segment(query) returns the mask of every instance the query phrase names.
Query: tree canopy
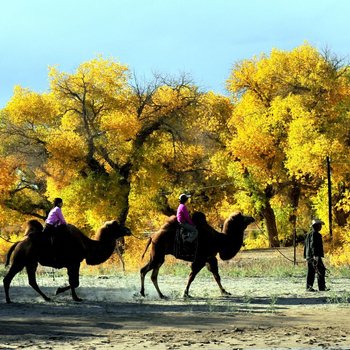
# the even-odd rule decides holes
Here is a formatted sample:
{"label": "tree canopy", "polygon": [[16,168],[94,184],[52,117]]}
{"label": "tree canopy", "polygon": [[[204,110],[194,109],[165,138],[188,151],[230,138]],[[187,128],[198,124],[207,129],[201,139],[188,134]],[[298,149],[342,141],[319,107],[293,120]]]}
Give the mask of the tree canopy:
{"label": "tree canopy", "polygon": [[0,227],[21,222],[31,216],[44,219],[54,197],[62,197],[65,203],[64,212],[68,221],[88,231],[94,230],[105,220],[116,218],[141,232],[158,226],[166,215],[174,214],[178,203],[178,195],[185,191],[193,194],[191,208],[205,212],[213,224],[220,226],[224,217],[237,208],[265,221],[270,245],[275,246],[290,235],[297,225],[307,228],[312,215],[326,219],[326,173],[325,162],[327,155],[332,161],[333,197],[333,210],[337,226],[347,226],[350,210],[349,176],[350,166],[348,159],[350,139],[350,78],[348,66],[329,52],[320,52],[307,43],[290,51],[272,50],[270,54],[244,60],[235,64],[227,81],[228,96],[202,91],[185,75],[174,77],[155,75],[150,82],[141,82],[131,74],[129,68],[113,59],[105,59],[101,56],[83,63],[73,73],[61,72],[57,66],[49,69],[50,89],[45,93],[37,93],[19,86],[15,88],[12,98],[0,112],[0,163],[2,171],[0,175]]}

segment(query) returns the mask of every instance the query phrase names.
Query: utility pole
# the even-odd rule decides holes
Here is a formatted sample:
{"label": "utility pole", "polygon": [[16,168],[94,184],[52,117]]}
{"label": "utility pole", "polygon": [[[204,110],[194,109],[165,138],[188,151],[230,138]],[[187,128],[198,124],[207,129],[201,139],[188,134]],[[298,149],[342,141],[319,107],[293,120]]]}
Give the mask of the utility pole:
{"label": "utility pole", "polygon": [[296,264],[296,227],[294,227],[293,230],[293,263],[295,267]]}
{"label": "utility pole", "polygon": [[329,226],[329,230],[330,236],[332,239],[332,198],[331,179],[331,170],[330,157],[328,156],[326,157],[327,163],[327,171],[328,189],[328,212]]}

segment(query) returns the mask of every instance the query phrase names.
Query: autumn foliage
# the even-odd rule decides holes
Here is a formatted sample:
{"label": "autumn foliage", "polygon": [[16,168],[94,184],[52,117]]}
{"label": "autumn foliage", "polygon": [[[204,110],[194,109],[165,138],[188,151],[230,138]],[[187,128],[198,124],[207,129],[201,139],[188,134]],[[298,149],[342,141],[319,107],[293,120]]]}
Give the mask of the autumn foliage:
{"label": "autumn foliage", "polygon": [[[238,209],[257,218],[266,234],[264,239],[255,231],[249,238],[249,247],[254,241],[273,246],[290,242],[294,230],[301,232],[308,230],[311,218],[318,216],[328,223],[326,157],[330,157],[332,164],[332,190],[334,226],[334,240],[331,248],[341,255],[349,243],[350,183],[350,163],[348,159],[350,139],[350,78],[348,66],[329,52],[320,52],[307,43],[290,51],[272,50],[271,54],[244,60],[235,64],[227,81],[228,96],[201,91],[185,74],[176,78],[157,76],[150,82],[141,82],[131,74],[129,68],[113,59],[96,58],[82,64],[72,73],[61,72],[57,66],[49,69],[50,89],[45,93],[37,93],[18,86],[5,107],[0,112],[0,227],[2,237],[7,239],[15,232],[20,234],[23,223],[32,217],[44,220],[54,197],[62,197],[64,201],[63,211],[67,220],[80,228],[89,236],[103,221],[115,218],[127,224],[140,239],[163,224],[165,216],[173,214],[177,207],[179,194],[186,191],[192,194],[190,209],[204,211],[210,221],[217,229],[229,213]],[[131,237],[126,240],[126,260],[131,263],[139,258],[145,241]],[[327,235],[329,228],[326,224],[323,234]]]}

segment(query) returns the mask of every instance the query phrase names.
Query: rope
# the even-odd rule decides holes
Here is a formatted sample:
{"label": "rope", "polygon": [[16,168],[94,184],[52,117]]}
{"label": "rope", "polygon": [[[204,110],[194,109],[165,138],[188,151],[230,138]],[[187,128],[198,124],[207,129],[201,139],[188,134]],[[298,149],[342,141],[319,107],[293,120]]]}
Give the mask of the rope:
{"label": "rope", "polygon": [[[276,247],[272,246],[272,248],[277,250],[284,258],[294,263],[298,264],[305,263],[305,261],[295,261],[291,259],[286,256]],[[317,266],[317,262],[315,260],[312,262],[315,270],[316,274],[320,275],[321,274],[318,270]],[[325,277],[329,276],[331,273],[329,269],[324,266],[324,263],[323,265],[325,269]],[[263,235],[268,239],[268,237],[267,236],[259,226],[259,225],[256,224],[256,225]]]}
{"label": "rope", "polygon": [[[146,236],[141,237],[137,236],[136,235],[132,233],[131,236],[132,236],[137,239],[140,240],[145,240],[149,238],[149,236],[144,237]],[[143,234],[151,234],[157,231],[152,231],[154,232],[143,232]]]}
{"label": "rope", "polygon": [[[203,187],[201,188],[196,188],[197,191],[204,189],[211,188],[216,188],[220,187],[222,188],[233,184],[233,182],[226,182],[219,185],[215,185]],[[276,247],[272,246],[271,248],[275,249],[287,260],[297,264],[305,263],[305,261],[295,261],[291,259],[284,254]],[[257,224],[256,225],[263,235],[269,240],[269,238]],[[139,238],[133,235],[134,237],[138,239],[142,239],[143,238]]]}
{"label": "rope", "polygon": [[[294,264],[294,260],[293,260],[288,257],[278,249],[278,247],[271,246],[273,247],[270,247],[278,251],[281,256],[282,256],[289,261],[293,262]],[[130,235],[134,237],[137,239],[141,240],[145,240],[149,238],[149,236],[145,237],[139,237],[133,234]],[[269,239],[268,237],[260,227],[257,223],[256,225],[257,227],[266,238]],[[142,233],[145,234],[151,234],[157,231],[146,231]],[[302,264],[300,263],[305,263],[305,261],[295,261],[295,263]]]}
{"label": "rope", "polygon": [[[312,259],[312,264],[315,271],[317,275],[321,275],[323,274],[319,271],[318,266],[318,261],[316,259]],[[325,266],[322,260],[321,261],[323,266],[325,270],[325,277],[326,277],[331,274],[330,270]]]}
{"label": "rope", "polygon": [[[186,192],[193,192],[197,191],[197,192],[205,189],[214,188],[221,188],[232,185],[235,183],[233,182],[225,182],[225,183],[214,185],[199,187],[194,188],[196,189],[186,189]],[[169,194],[172,192],[165,191],[161,191],[161,194]]]}
{"label": "rope", "polygon": [[[305,263],[305,261],[295,261],[291,259],[286,256],[276,247],[272,246],[272,248],[277,250],[283,257],[289,261],[290,261],[297,264]],[[316,274],[320,274],[317,267],[317,263],[314,259],[313,264]],[[268,237],[267,236],[259,226],[257,223],[256,225],[263,235],[268,239]],[[327,273],[329,276],[331,273],[329,269],[324,266],[325,270],[325,278]]]}
{"label": "rope", "polygon": [[12,244],[17,243],[12,241],[11,241],[5,238],[1,235],[0,234],[0,238],[7,242]]}
{"label": "rope", "polygon": [[[279,248],[274,246],[272,246],[270,247],[278,251],[281,256],[282,256],[289,261],[290,261],[297,264],[305,263],[305,261],[295,261],[291,259],[281,252]],[[257,223],[256,226],[260,231],[265,238],[269,239],[269,238],[260,227]]]}
{"label": "rope", "polygon": [[[279,254],[287,260],[294,263],[298,264],[305,263],[305,261],[294,261],[294,259],[291,259],[288,257],[283,253],[282,253],[278,247],[273,246],[270,248],[272,248],[278,251]],[[263,235],[263,236],[269,240],[269,238],[264,232],[258,224],[256,224],[256,226],[260,231]],[[133,234],[130,235],[140,240],[144,240],[149,238],[149,236],[145,237],[139,237]],[[208,188],[211,187],[223,187],[228,185],[232,183],[224,183],[224,184],[217,186],[208,186]],[[155,232],[156,231],[146,231],[142,233],[145,234],[151,234]]]}

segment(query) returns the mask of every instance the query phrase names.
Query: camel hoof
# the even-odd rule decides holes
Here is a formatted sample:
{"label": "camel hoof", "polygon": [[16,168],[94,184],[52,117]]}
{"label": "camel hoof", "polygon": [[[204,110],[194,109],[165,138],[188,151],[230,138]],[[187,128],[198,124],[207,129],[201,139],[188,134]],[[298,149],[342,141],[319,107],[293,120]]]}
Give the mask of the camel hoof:
{"label": "camel hoof", "polygon": [[183,297],[186,299],[192,299],[193,297],[187,293],[184,293]]}
{"label": "camel hoof", "polygon": [[166,296],[162,294],[158,296],[163,300],[169,300],[169,297]]}
{"label": "camel hoof", "polygon": [[52,301],[52,299],[48,297],[46,297],[44,298],[46,302],[48,302]]}
{"label": "camel hoof", "polygon": [[82,302],[83,300],[83,299],[76,297],[78,298],[73,298],[74,301],[78,302]]}
{"label": "camel hoof", "polygon": [[9,299],[7,299],[6,302],[8,304],[12,304],[12,301]]}
{"label": "camel hoof", "polygon": [[232,294],[231,293],[224,290],[222,292],[223,297],[224,296],[231,296]]}

